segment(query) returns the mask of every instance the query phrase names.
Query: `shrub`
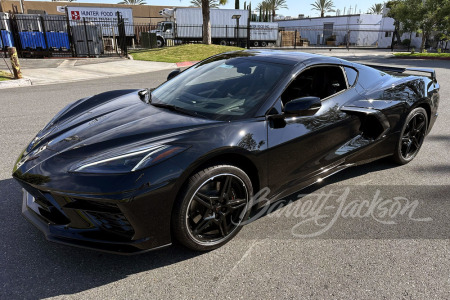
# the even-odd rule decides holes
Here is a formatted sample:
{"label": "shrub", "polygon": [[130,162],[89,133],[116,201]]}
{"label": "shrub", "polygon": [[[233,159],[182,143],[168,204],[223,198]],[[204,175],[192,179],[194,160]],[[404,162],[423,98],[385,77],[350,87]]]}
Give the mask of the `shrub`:
{"label": "shrub", "polygon": [[405,39],[402,41],[402,45],[407,47],[408,46],[410,45],[411,41],[410,39]]}

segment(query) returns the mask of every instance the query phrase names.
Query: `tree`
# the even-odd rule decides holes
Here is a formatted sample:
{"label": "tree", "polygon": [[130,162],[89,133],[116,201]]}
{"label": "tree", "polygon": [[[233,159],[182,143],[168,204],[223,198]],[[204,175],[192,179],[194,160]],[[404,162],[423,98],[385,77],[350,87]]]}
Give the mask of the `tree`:
{"label": "tree", "polygon": [[235,9],[240,9],[240,1],[239,0],[235,0]]}
{"label": "tree", "polygon": [[[191,2],[190,2],[192,7],[201,7],[202,5],[202,0],[191,0]],[[219,7],[219,3],[218,0],[209,0],[209,4],[210,8],[217,8]]]}
{"label": "tree", "polygon": [[267,22],[269,18],[268,13],[269,9],[270,10],[268,1],[264,1],[260,3],[259,3],[256,8],[260,11],[260,22]]}
{"label": "tree", "polygon": [[117,4],[133,5],[143,5],[148,4],[143,0],[125,0],[120,2]]}
{"label": "tree", "polygon": [[422,38],[420,52],[424,50],[426,41],[430,38],[431,33],[434,31],[444,30],[444,26],[448,21],[448,16],[450,13],[450,0],[400,0],[398,1],[391,1],[386,5],[389,9],[388,16],[393,18],[398,27],[407,32],[418,31],[422,33]]}
{"label": "tree", "polygon": [[[209,1],[211,0],[201,0],[202,5],[203,27],[203,37],[202,42],[209,45],[212,43],[211,38],[211,34],[210,13],[210,8]],[[219,0],[219,5],[225,5],[227,2],[227,0]]]}
{"label": "tree", "polygon": [[369,9],[369,13],[374,14],[382,14],[383,8],[383,4],[380,3],[372,5]]}
{"label": "tree", "polygon": [[266,0],[268,6],[271,10],[272,14],[272,20],[274,19],[276,15],[276,11],[282,8],[283,8],[287,9],[288,7],[286,3],[286,0]]}
{"label": "tree", "polygon": [[325,12],[334,12],[334,8],[333,10],[334,5],[332,0],[316,0],[316,2],[310,5],[313,6],[314,11],[315,10],[320,11],[321,18],[322,17],[324,17]]}

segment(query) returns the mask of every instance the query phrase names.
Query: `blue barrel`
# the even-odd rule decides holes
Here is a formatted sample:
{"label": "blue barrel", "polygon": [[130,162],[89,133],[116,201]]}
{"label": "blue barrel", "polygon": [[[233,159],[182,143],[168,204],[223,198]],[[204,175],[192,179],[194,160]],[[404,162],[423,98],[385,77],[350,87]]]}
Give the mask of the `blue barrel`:
{"label": "blue barrel", "polygon": [[14,46],[14,42],[13,37],[11,32],[6,30],[1,30],[0,48],[8,47],[12,47]]}
{"label": "blue barrel", "polygon": [[24,49],[34,49],[34,50],[39,48],[44,49],[46,49],[44,34],[41,32],[19,32],[19,34],[23,50]]}
{"label": "blue barrel", "polygon": [[49,48],[60,49],[69,49],[70,47],[68,35],[66,32],[46,32],[47,40]]}

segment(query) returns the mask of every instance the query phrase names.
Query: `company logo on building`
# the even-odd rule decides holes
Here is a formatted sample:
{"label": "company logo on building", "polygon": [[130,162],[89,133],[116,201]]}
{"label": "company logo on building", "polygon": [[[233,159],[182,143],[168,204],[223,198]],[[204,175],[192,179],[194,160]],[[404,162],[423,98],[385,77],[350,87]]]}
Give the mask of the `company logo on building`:
{"label": "company logo on building", "polygon": [[80,20],[80,12],[78,11],[73,11],[72,10],[71,15],[72,20]]}

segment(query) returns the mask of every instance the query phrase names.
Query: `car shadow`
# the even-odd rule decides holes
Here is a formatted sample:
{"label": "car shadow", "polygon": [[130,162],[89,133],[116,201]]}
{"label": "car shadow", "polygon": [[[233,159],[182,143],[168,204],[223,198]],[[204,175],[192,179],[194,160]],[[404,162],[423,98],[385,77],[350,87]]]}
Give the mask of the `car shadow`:
{"label": "car shadow", "polygon": [[[48,242],[40,231],[22,217],[21,212],[21,187],[12,179],[0,181],[1,202],[0,217],[0,225],[3,229],[0,234],[1,248],[3,254],[0,260],[0,280],[2,284],[0,291],[0,299],[33,298],[43,298],[80,292],[125,278],[132,274],[159,268],[187,260],[202,254],[197,252],[189,251],[178,245],[134,256],[124,256],[105,253]],[[25,294],[28,290],[29,294]]]}
{"label": "car shadow", "polygon": [[[1,248],[3,254],[0,259],[2,288],[0,290],[0,299],[29,298],[42,298],[77,293],[118,281],[134,274],[149,271],[192,259],[203,254],[197,252],[193,252],[177,245],[135,256],[121,256],[57,244],[46,241],[42,233],[21,216],[21,187],[12,179],[0,180],[1,205],[0,216],[1,234]],[[312,193],[328,185],[369,173],[389,169],[396,166],[387,160],[381,160],[373,163],[347,169],[327,179],[326,184],[318,184],[302,190],[303,194]],[[273,220],[269,218],[259,218],[264,224],[250,225],[248,230],[244,230],[235,238],[239,239],[254,238],[267,229],[273,235],[282,230],[273,226]],[[290,220],[281,220],[280,228],[286,228],[289,224]]]}

